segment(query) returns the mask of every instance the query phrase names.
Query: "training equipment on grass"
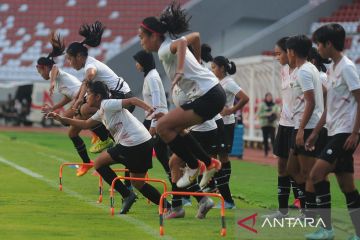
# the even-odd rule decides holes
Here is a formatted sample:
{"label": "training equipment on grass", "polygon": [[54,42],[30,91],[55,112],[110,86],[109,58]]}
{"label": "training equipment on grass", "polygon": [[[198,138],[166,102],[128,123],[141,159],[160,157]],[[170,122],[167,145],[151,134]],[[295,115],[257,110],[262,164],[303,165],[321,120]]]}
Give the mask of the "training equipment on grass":
{"label": "training equipment on grass", "polygon": [[163,216],[164,212],[164,208],[163,203],[167,196],[170,195],[179,195],[184,196],[182,195],[197,196],[201,196],[216,197],[220,199],[221,201],[221,206],[220,210],[222,227],[221,230],[220,235],[222,236],[226,236],[225,211],[224,200],[224,198],[219,194],[214,193],[194,192],[175,192],[171,191],[169,192],[165,192],[161,195],[159,207],[160,228],[160,235],[163,236],[164,234],[164,220]]}
{"label": "training equipment on grass", "polygon": [[[103,180],[102,176],[98,174],[99,178],[99,198],[97,202],[97,203],[101,203],[103,199]],[[128,169],[120,168],[118,169],[113,169],[114,172],[126,172],[130,171]],[[145,178],[148,178],[148,173],[146,173]],[[148,204],[150,204],[150,200],[148,198]]]}
{"label": "training equipment on grass", "polygon": [[[103,180],[102,176],[98,174],[99,178],[99,198],[97,202],[97,203],[101,203],[103,198]],[[126,172],[130,171],[127,169],[122,168],[118,169],[113,169],[114,172]]]}
{"label": "training equipment on grass", "polygon": [[[121,180],[131,180],[136,181],[153,182],[157,182],[162,184],[163,186],[163,192],[165,193],[167,190],[167,185],[165,181],[161,179],[159,179],[143,178],[130,177],[118,176],[112,181],[110,195],[111,214],[113,217],[114,213],[114,186],[116,181]],[[160,200],[160,205],[163,205],[161,201]]]}
{"label": "training equipment on grass", "polygon": [[62,183],[63,167],[66,166],[94,166],[94,163],[64,163],[60,165],[59,174],[59,190],[62,191],[62,186],[63,188]]}

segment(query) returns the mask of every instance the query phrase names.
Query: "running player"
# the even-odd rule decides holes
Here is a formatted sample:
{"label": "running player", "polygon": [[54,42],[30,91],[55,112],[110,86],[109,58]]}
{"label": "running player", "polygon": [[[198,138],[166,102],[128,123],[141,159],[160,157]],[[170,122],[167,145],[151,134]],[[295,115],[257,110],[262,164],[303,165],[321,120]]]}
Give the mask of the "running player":
{"label": "running player", "polygon": [[[85,72],[85,76],[77,98],[72,107],[76,110],[83,102],[87,84],[90,81],[100,81],[105,83],[110,90],[111,96],[113,98],[119,98],[121,99],[131,97],[132,94],[128,85],[124,80],[124,79],[116,75],[107,65],[88,55],[88,49],[85,45],[92,47],[100,45],[103,32],[105,28],[103,26],[100,22],[96,21],[94,24],[90,25],[85,24],[80,27],[79,34],[85,38],[82,42],[74,42],[70,44],[66,50],[66,56],[72,68],[79,71],[84,68]],[[93,152],[100,152],[113,143],[108,133],[106,137],[99,135],[101,141],[97,145],[93,150]],[[101,124],[97,125],[91,130],[98,131],[106,131],[105,127]],[[132,111],[134,107],[133,106],[128,110]]]}
{"label": "running player", "polygon": [[[56,66],[54,58],[63,54],[65,49],[64,43],[60,36],[53,32],[50,41],[52,46],[52,50],[47,57],[42,57],[38,59],[36,68],[39,74],[46,80],[50,80],[50,95],[52,95],[55,87],[63,96],[62,100],[53,106],[45,105],[43,106],[42,111],[45,113],[58,110],[75,99],[82,83],[74,76],[65,72]],[[79,135],[81,129],[70,125],[68,135],[72,142],[80,157],[84,163],[90,163],[92,162],[89,157],[87,152],[85,143]],[[81,115],[76,113],[72,108],[66,110],[63,115],[70,118],[85,119],[93,115],[98,110],[86,104],[83,104],[80,109]],[[92,166],[84,165],[77,169],[77,176],[83,176]]]}
{"label": "running player", "polygon": [[[216,139],[217,135],[216,122],[212,119],[200,124],[190,127],[191,131],[183,131],[183,135],[188,135],[187,138],[192,139],[192,141],[196,143],[198,142],[205,151],[210,155],[216,155],[217,151]],[[185,192],[202,192],[198,183],[195,182],[184,188],[177,187],[176,183],[182,175],[182,170],[185,166],[185,162],[175,154],[173,154],[170,159],[169,165],[170,167],[172,179],[172,191]],[[191,202],[188,196],[173,195],[171,211],[170,209],[165,216],[166,219],[177,218],[183,218],[185,215],[185,211],[182,206]],[[212,199],[205,196],[194,196],[199,204],[199,208],[196,217],[200,219],[205,218],[207,212],[215,205]],[[189,100],[186,95],[178,86],[174,86],[172,93],[172,98],[175,106],[179,107]],[[205,169],[204,163],[200,162],[200,163]]]}
{"label": "running player", "polygon": [[[186,187],[196,180],[196,178],[200,172],[200,166],[194,155],[206,164],[207,169],[203,175],[202,181],[207,183],[211,178],[221,167],[221,162],[206,155],[199,154],[199,151],[204,152],[202,148],[198,148],[199,144],[195,145],[186,136],[182,136],[178,133],[189,127],[203,122],[212,118],[223,109],[225,102],[225,93],[215,76],[209,71],[200,65],[200,34],[195,32],[174,40],[164,35],[167,33],[174,38],[188,30],[189,22],[188,16],[185,13],[174,1],[161,15],[159,19],[155,17],[147,17],[142,22],[139,31],[139,36],[141,41],[141,45],[147,52],[157,52],[167,75],[172,81],[173,86],[178,85],[181,90],[188,96],[190,102],[176,108],[158,120],[157,131],[160,136],[169,146],[172,151],[187,163],[184,174],[177,182],[178,187]],[[188,44],[192,46],[194,50],[194,56],[188,48]]]}
{"label": "running player", "polygon": [[[103,82],[97,81],[88,81],[86,102],[91,106],[99,109],[93,116],[86,120],[79,120],[63,117],[53,112],[47,115],[64,124],[69,124],[82,129],[89,129],[97,125],[102,122],[111,133],[115,140],[116,145],[101,153],[95,161],[94,166],[96,170],[110,186],[117,175],[109,166],[113,164],[120,163],[124,165],[129,170],[131,177],[144,178],[148,169],[152,169],[152,152],[153,146],[151,136],[147,130],[125,107],[135,105],[145,110],[150,114],[153,113],[154,109],[142,101],[136,98],[120,99],[109,99],[109,92],[107,87]],[[120,214],[126,214],[132,205],[136,200],[136,196],[134,192],[127,189],[121,181],[116,181],[115,188],[124,198],[123,205]],[[136,188],[148,199],[158,205],[160,200],[161,194],[152,186],[142,181],[132,181],[132,185]]]}

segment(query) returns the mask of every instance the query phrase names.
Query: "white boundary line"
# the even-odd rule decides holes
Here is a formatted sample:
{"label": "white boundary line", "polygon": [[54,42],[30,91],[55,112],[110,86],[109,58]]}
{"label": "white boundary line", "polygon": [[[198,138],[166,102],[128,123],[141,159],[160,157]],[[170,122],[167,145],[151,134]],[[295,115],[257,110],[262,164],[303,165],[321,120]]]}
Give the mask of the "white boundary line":
{"label": "white boundary line", "polygon": [[[147,234],[157,239],[166,239],[170,240],[175,238],[168,236],[160,236],[158,230],[153,229],[153,228],[142,221],[136,219],[130,216],[126,215],[121,215],[119,214],[114,216],[119,218],[133,225]],[[58,184],[54,181],[48,179],[41,175],[26,168],[16,164],[0,156],[0,162],[13,168],[29,176],[42,181],[53,188],[58,189]],[[62,191],[73,197],[85,202],[90,205],[94,207],[100,208],[104,210],[108,213],[109,212],[109,208],[102,204],[98,204],[88,199],[82,195],[74,191],[71,190],[67,187]]]}

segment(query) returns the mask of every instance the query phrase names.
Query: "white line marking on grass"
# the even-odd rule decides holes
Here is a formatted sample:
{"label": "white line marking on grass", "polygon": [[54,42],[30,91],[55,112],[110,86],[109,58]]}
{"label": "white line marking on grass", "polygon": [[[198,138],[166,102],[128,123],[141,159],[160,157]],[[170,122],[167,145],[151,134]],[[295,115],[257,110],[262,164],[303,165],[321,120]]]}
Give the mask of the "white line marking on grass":
{"label": "white line marking on grass", "polygon": [[51,158],[58,161],[63,163],[68,162],[69,162],[69,161],[65,159],[51,154],[47,154],[42,152],[35,152],[38,154],[45,157],[50,158]]}
{"label": "white line marking on grass", "polygon": [[[175,239],[169,236],[160,236],[158,231],[153,228],[142,221],[127,215],[122,215],[118,214],[113,216],[120,218],[125,221],[131,224],[140,229],[144,232],[155,238],[160,239],[166,239],[170,240]],[[48,185],[58,190],[58,183],[54,181],[47,179],[41,175],[30,170],[24,167],[18,165],[0,156],[0,162],[14,168],[27,175],[40,180],[44,182]],[[66,187],[63,191],[69,195],[87,203],[88,204],[94,207],[100,208],[106,211],[107,215],[109,212],[109,207],[107,206],[98,204],[93,201],[91,201],[82,195]]]}
{"label": "white line marking on grass", "polygon": [[1,157],[0,158],[0,162],[1,162],[18,170],[24,173],[25,173],[25,174],[38,179],[42,179],[43,177],[43,176],[32,171],[26,168],[20,166],[16,164]]}

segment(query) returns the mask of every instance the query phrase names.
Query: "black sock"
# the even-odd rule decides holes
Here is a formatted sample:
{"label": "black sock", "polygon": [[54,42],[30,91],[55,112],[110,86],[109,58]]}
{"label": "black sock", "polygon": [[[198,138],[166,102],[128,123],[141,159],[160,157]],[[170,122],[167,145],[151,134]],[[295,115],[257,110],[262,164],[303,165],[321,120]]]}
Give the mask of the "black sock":
{"label": "black sock", "polygon": [[[108,166],[103,166],[97,169],[96,170],[109,185],[111,186],[112,182],[117,176],[115,172]],[[122,196],[124,198],[128,197],[130,193],[130,192],[124,185],[120,180],[119,180],[115,182],[114,189],[119,192]]]}
{"label": "black sock", "polygon": [[187,145],[195,156],[197,158],[203,162],[204,162],[206,166],[209,166],[211,163],[211,158],[207,153],[196,139],[190,134],[185,134],[187,135],[183,136],[184,140],[188,143]]}
{"label": "black sock", "polygon": [[149,184],[148,183],[144,183],[144,184],[140,190],[139,188],[139,192],[148,199],[152,202],[157,205],[159,205],[160,200],[161,196],[160,192],[155,188]]}
{"label": "black sock", "polygon": [[98,125],[92,128],[91,127],[91,131],[95,133],[99,138],[102,142],[103,141],[107,140],[110,134],[109,133],[109,132],[103,124],[98,124]]}
{"label": "black sock", "polygon": [[316,208],[317,208],[316,198],[316,194],[314,192],[310,192],[306,191],[305,194],[306,203],[306,207],[305,214],[307,218],[315,218],[317,214]]}
{"label": "black sock", "polygon": [[[216,187],[216,185],[214,177],[213,179],[212,177],[207,185],[207,186],[212,192]],[[199,182],[202,180],[198,181]]]}
{"label": "black sock", "polygon": [[186,143],[185,139],[179,135],[177,135],[172,141],[168,143],[169,146],[172,151],[185,162],[186,162],[189,168],[194,169],[198,168],[199,166],[197,159],[194,157],[188,147],[188,143]]}
{"label": "black sock", "polygon": [[[127,188],[131,187],[131,181],[127,179],[126,180],[125,178],[124,183]],[[124,174],[125,177],[130,177],[130,172],[126,171]]]}
{"label": "black sock", "polygon": [[234,202],[231,196],[231,192],[229,186],[229,177],[231,173],[231,167],[230,162],[227,162],[222,164],[222,168],[215,174],[214,179],[215,177],[216,186],[220,193],[223,197],[226,202],[234,203],[232,202]]}
{"label": "black sock", "polygon": [[[186,191],[191,192],[202,192],[199,185],[197,184],[199,183],[195,183],[191,185],[187,187],[186,186]],[[204,196],[194,196],[199,203],[200,201],[203,197]]]}
{"label": "black sock", "polygon": [[298,199],[299,195],[298,197],[298,190],[299,192],[298,187],[298,186],[296,182],[295,182],[293,178],[290,177],[291,189],[292,187],[293,194],[295,199]]}
{"label": "black sock", "polygon": [[278,197],[279,211],[284,214],[287,214],[288,212],[288,203],[290,192],[291,183],[290,182],[290,177],[288,176],[278,176]]}
{"label": "black sock", "polygon": [[298,184],[298,198],[300,202],[301,210],[304,211],[305,211],[305,183],[301,183],[303,184]]}
{"label": "black sock", "polygon": [[350,216],[355,229],[357,237],[358,236],[360,236],[360,198],[359,193],[356,189],[355,191],[347,193],[344,193],[346,200],[349,213]]}
{"label": "black sock", "polygon": [[90,163],[90,159],[87,153],[86,146],[82,139],[78,136],[74,137],[70,137],[71,141],[73,142],[74,146],[76,149],[79,155],[84,163]]}
{"label": "black sock", "polygon": [[325,228],[329,230],[332,228],[331,223],[331,203],[330,186],[330,182],[326,181],[321,181],[321,182],[314,184],[314,186],[317,198],[316,203],[317,201],[318,214],[319,212],[320,216],[324,222],[325,226]]}
{"label": "black sock", "polygon": [[[182,196],[180,195],[173,195],[171,204],[173,208],[182,207]],[[172,183],[172,191],[177,192],[181,191],[180,190],[177,186],[176,183]]]}
{"label": "black sock", "polygon": [[159,135],[155,135],[153,138],[154,142],[154,148],[156,155],[157,158],[163,167],[166,172],[170,172],[169,163],[169,152],[168,145],[164,142],[162,140]]}

